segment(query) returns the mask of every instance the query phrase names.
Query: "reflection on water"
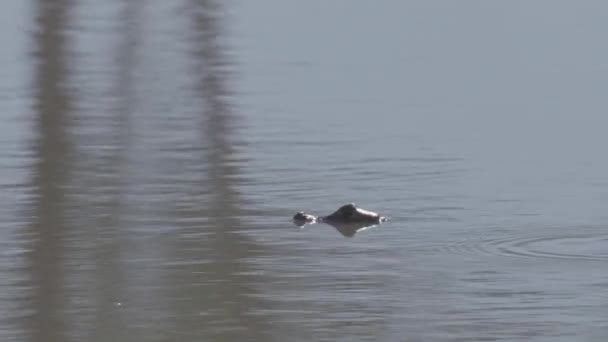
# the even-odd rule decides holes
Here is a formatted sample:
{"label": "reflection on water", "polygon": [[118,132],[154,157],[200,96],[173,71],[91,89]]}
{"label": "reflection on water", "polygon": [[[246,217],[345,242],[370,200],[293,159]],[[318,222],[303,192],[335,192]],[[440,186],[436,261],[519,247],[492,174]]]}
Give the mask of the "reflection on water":
{"label": "reflection on water", "polygon": [[24,312],[31,313],[25,321],[24,330],[29,334],[32,341],[59,341],[66,340],[66,316],[68,302],[66,283],[66,265],[71,256],[66,253],[66,241],[71,229],[68,219],[69,211],[68,190],[70,186],[71,157],[73,153],[73,143],[69,136],[71,117],[70,107],[72,103],[66,87],[66,78],[69,72],[66,57],[68,45],[65,33],[65,26],[69,21],[69,3],[65,1],[51,3],[39,0],[36,4],[36,21],[39,29],[32,39],[35,43],[38,62],[35,71],[34,87],[35,91],[34,113],[36,120],[36,135],[32,147],[33,164],[31,174],[32,201],[29,216],[33,219],[29,229],[23,231],[28,253],[26,269],[28,273],[30,291]]}
{"label": "reflection on water", "polygon": [[[193,47],[190,51],[193,63],[191,73],[200,77],[194,88],[194,93],[203,104],[194,115],[199,115],[201,119],[196,126],[200,149],[183,157],[197,159],[197,165],[205,165],[204,171],[200,176],[188,180],[183,185],[191,189],[192,193],[179,201],[179,205],[175,213],[179,231],[184,236],[176,241],[172,252],[175,264],[170,273],[173,279],[180,279],[176,287],[172,280],[169,284],[174,330],[198,338],[205,336],[211,340],[268,340],[269,322],[261,315],[255,312],[265,307],[263,301],[256,298],[254,284],[265,282],[263,278],[253,270],[248,261],[260,253],[262,248],[243,235],[243,231],[248,227],[241,222],[243,204],[236,186],[240,170],[236,164],[233,118],[226,81],[226,58],[222,49],[220,19],[222,5],[213,1],[195,0],[191,2],[189,24],[193,32]],[[202,209],[205,213],[205,222],[201,222],[199,215]]]}
{"label": "reflection on water", "polygon": [[[354,237],[355,234],[362,231],[373,228],[378,226],[376,224],[362,223],[331,223],[327,222],[329,223],[324,223],[334,228],[341,234],[345,237],[350,238]],[[307,228],[308,225],[295,225],[302,229]]]}
{"label": "reflection on water", "polygon": [[[457,6],[402,2],[350,2],[347,16],[342,2],[224,2],[217,0],[142,1],[36,0],[27,5],[5,5],[0,22],[13,24],[13,6],[30,24],[7,35],[2,62],[21,72],[3,71],[0,104],[7,117],[0,127],[0,208],[4,229],[0,230],[0,341],[284,341],[339,341],[606,340],[607,237],[605,232],[608,164],[602,157],[606,144],[603,82],[607,49],[596,44],[602,37],[604,4],[595,9],[559,4],[548,7],[532,3],[525,10],[509,3],[462,3]],[[335,206],[353,201],[391,217],[387,225],[313,224],[295,230],[290,220],[294,212]]]}
{"label": "reflection on water", "polygon": [[[182,49],[181,66],[185,71],[180,75],[170,75],[178,84],[145,84],[155,68],[163,74],[163,65],[151,59],[157,51],[144,43],[149,39],[166,44],[169,37],[149,37],[149,18],[168,10],[158,6],[159,13],[146,11],[145,2],[131,1],[118,4],[114,19],[120,28],[84,19],[99,16],[92,4],[67,1],[35,3],[37,29],[32,40],[35,47],[34,116],[37,122],[32,154],[32,198],[27,215],[33,222],[22,234],[28,261],[23,271],[28,273],[26,300],[22,301],[20,329],[30,335],[32,341],[167,339],[241,340],[245,337],[268,341],[269,322],[257,312],[264,307],[263,301],[256,299],[254,283],[263,281],[247,264],[262,248],[243,234],[242,203],[236,184],[239,172],[236,164],[233,119],[226,82],[228,65],[220,38],[221,3],[203,0],[189,2],[187,16],[174,21],[182,23],[186,41],[169,42]],[[154,102],[193,96],[199,103],[182,108],[182,113],[168,113],[170,122],[149,112],[160,110]],[[150,101],[141,97],[142,90],[163,95]],[[173,129],[186,139],[175,139],[166,128],[178,124]],[[185,90],[175,88],[184,81],[193,85]],[[173,176],[186,170],[187,176]],[[149,167],[163,164],[167,167]]]}

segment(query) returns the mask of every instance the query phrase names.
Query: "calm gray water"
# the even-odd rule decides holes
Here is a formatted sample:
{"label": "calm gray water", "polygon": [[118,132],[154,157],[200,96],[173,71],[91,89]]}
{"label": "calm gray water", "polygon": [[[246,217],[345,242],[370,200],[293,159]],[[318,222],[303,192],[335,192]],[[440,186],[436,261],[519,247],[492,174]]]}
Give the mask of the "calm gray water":
{"label": "calm gray water", "polygon": [[[184,0],[174,1],[12,0],[2,4],[0,24],[0,341],[605,341],[608,336],[608,183],[606,95],[608,91],[607,4],[600,1],[243,1]],[[298,210],[325,215],[348,201],[391,217],[393,221],[346,237],[328,224],[296,228],[289,219]]]}

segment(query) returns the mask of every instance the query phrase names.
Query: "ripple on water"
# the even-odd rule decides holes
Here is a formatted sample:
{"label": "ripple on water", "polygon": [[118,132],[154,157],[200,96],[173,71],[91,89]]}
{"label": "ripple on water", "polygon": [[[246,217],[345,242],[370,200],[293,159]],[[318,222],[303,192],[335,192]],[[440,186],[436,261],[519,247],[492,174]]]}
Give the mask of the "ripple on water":
{"label": "ripple on water", "polygon": [[442,250],[448,253],[467,255],[488,255],[529,258],[548,258],[557,259],[580,260],[608,261],[608,233],[562,233],[561,234],[531,235],[524,235],[504,237],[492,237],[466,240],[443,246]]}

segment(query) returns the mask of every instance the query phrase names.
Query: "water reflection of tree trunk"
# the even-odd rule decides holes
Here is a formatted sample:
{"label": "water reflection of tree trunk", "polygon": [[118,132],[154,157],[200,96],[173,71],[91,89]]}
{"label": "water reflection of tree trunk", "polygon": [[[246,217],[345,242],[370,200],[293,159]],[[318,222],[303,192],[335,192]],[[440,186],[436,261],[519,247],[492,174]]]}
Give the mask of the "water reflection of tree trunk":
{"label": "water reflection of tree trunk", "polygon": [[[191,13],[194,33],[193,59],[195,64],[195,74],[200,76],[197,92],[203,102],[201,109],[203,124],[201,132],[202,162],[206,167],[206,177],[192,185],[202,194],[198,200],[206,202],[207,221],[197,227],[191,226],[192,232],[203,229],[204,234],[200,240],[184,240],[177,246],[179,258],[185,261],[197,260],[202,262],[179,269],[179,274],[190,278],[181,280],[188,285],[187,293],[177,293],[174,309],[179,311],[176,331],[199,331],[210,340],[269,340],[269,323],[260,312],[264,311],[264,302],[255,298],[256,291],[255,286],[263,282],[253,272],[250,260],[261,252],[261,247],[242,234],[246,226],[241,222],[243,201],[235,187],[238,171],[235,164],[233,120],[227,98],[229,94],[226,88],[226,60],[218,37],[222,34],[219,25],[222,18],[220,1],[193,0]],[[178,213],[183,217],[195,217],[200,214],[203,203],[186,203],[187,209]]]}
{"label": "water reflection of tree trunk", "polygon": [[111,128],[107,131],[106,144],[114,148],[103,157],[98,165],[93,165],[96,169],[90,171],[91,175],[102,173],[108,177],[99,177],[103,181],[95,186],[94,194],[106,195],[91,205],[101,211],[102,217],[95,227],[92,235],[97,237],[98,242],[94,257],[96,292],[94,334],[95,340],[102,341],[110,340],[115,341],[131,340],[120,314],[120,302],[125,299],[126,283],[125,236],[127,231],[124,221],[126,210],[126,197],[128,153],[130,145],[131,115],[134,105],[134,78],[136,43],[140,36],[139,28],[140,24],[141,1],[133,0],[124,0],[119,16],[120,34],[115,51],[116,69],[111,86],[114,91],[113,96],[117,101],[108,124]]}
{"label": "water reflection of tree trunk", "polygon": [[65,29],[67,25],[69,2],[60,0],[52,1],[39,0],[35,3],[37,13],[36,17],[38,28],[33,40],[35,45],[38,64],[35,70],[35,108],[37,137],[33,147],[33,206],[31,232],[31,253],[28,258],[29,270],[32,284],[31,295],[31,315],[26,321],[26,328],[30,334],[30,341],[65,341],[66,322],[64,320],[66,297],[64,285],[66,217],[66,187],[69,174],[70,141],[66,130],[69,117],[69,106],[70,100],[64,88],[64,81],[67,70],[66,65],[66,46]]}

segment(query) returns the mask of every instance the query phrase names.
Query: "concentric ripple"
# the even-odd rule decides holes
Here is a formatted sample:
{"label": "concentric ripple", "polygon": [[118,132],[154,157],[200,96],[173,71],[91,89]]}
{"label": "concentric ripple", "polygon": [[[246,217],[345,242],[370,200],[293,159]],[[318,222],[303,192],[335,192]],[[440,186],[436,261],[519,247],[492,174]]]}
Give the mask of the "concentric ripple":
{"label": "concentric ripple", "polygon": [[537,235],[515,236],[500,238],[485,238],[465,240],[457,243],[444,246],[443,251],[450,253],[468,255],[493,255],[513,257],[544,258],[579,260],[585,260],[608,261],[608,234],[564,234],[560,235]]}

